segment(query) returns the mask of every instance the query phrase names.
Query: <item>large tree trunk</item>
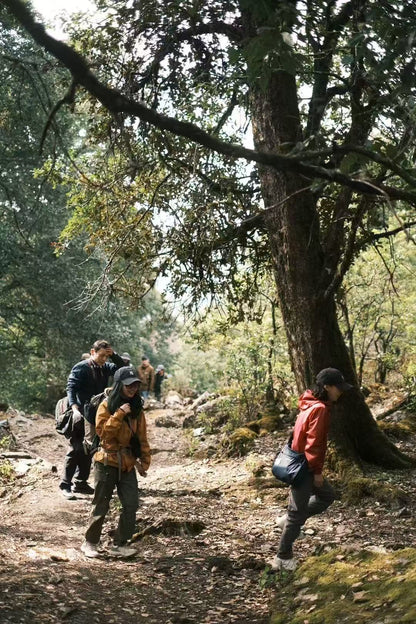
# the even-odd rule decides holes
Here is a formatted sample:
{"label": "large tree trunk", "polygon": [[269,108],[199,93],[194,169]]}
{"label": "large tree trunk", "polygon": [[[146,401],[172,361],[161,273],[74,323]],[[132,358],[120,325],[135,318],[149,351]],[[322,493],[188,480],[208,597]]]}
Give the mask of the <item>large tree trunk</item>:
{"label": "large tree trunk", "polygon": [[[333,272],[326,260],[316,203],[309,187],[311,181],[292,173],[281,173],[262,167],[260,175],[266,211],[265,223],[268,234],[279,301],[287,336],[292,367],[300,391],[309,386],[320,369],[331,366],[340,369],[348,381],[358,388],[347,393],[340,399],[334,413],[332,434],[335,442],[347,455],[391,467],[405,467],[410,463],[384,435],[377,426],[358,386],[353,366],[338,323],[334,297],[325,293]],[[295,78],[284,72],[277,72],[271,76],[267,89],[253,89],[251,94],[253,135],[256,149],[273,152],[283,143],[295,143],[301,139],[301,128],[297,100]]]}

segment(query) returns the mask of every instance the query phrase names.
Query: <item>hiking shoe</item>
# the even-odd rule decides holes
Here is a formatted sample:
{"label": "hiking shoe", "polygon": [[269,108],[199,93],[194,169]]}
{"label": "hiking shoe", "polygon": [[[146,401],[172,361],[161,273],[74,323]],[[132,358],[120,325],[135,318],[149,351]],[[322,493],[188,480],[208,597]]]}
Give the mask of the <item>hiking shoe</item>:
{"label": "hiking shoe", "polygon": [[81,550],[84,554],[85,556],[90,558],[94,558],[99,556],[99,551],[98,553],[97,545],[87,541],[84,541],[82,545],[81,546]]}
{"label": "hiking shoe", "polygon": [[124,557],[128,557],[133,556],[137,554],[137,550],[135,548],[124,545],[123,546],[115,545],[112,548],[112,553],[115,555]]}
{"label": "hiking shoe", "polygon": [[297,562],[294,558],[288,559],[281,559],[276,555],[270,563],[271,568],[276,571],[286,571],[291,572],[295,571],[297,566]]}
{"label": "hiking shoe", "polygon": [[275,524],[276,528],[281,528],[279,529],[283,530],[287,520],[287,514],[284,514],[286,515],[276,517]]}
{"label": "hiking shoe", "polygon": [[94,488],[93,488],[85,481],[81,482],[78,482],[74,484],[73,491],[75,493],[86,494],[90,495],[94,494]]}
{"label": "hiking shoe", "polygon": [[59,487],[61,491],[62,496],[68,500],[75,500],[76,498],[76,496],[72,493],[71,488],[70,486],[64,485],[60,485]]}

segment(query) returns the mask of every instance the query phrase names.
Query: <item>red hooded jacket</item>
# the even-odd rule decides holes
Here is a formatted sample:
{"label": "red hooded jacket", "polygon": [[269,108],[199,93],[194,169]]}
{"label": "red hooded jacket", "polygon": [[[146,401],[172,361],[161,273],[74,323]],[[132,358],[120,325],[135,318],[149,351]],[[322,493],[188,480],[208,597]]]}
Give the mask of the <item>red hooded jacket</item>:
{"label": "red hooded jacket", "polygon": [[314,474],[321,474],[323,467],[327,445],[327,437],[329,428],[330,416],[329,404],[316,398],[310,390],[306,390],[301,396],[298,403],[299,413],[295,425],[293,433],[292,449],[298,452],[303,452],[308,460],[309,468]]}

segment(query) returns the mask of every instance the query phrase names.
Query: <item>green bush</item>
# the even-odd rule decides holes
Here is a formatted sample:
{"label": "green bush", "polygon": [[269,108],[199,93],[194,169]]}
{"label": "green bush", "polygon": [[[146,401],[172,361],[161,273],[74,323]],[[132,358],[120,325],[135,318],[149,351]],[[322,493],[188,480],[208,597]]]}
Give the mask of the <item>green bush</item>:
{"label": "green bush", "polygon": [[3,460],[5,461],[0,460],[0,483],[5,484],[14,480],[15,476],[15,473],[12,464],[7,460]]}

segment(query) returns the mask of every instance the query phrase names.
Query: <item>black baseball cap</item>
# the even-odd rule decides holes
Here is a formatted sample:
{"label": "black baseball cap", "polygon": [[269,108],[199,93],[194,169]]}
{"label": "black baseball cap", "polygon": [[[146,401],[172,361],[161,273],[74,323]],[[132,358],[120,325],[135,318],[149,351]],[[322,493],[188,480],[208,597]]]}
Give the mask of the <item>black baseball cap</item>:
{"label": "black baseball cap", "polygon": [[346,382],[342,374],[338,369],[334,368],[326,368],[321,370],[318,374],[316,378],[316,383],[322,386],[326,385],[335,386],[344,391],[351,389],[353,386]]}
{"label": "black baseball cap", "polygon": [[120,367],[115,373],[114,376],[114,382],[122,382],[123,385],[129,385],[135,382],[141,382],[137,376],[135,369],[131,366]]}

